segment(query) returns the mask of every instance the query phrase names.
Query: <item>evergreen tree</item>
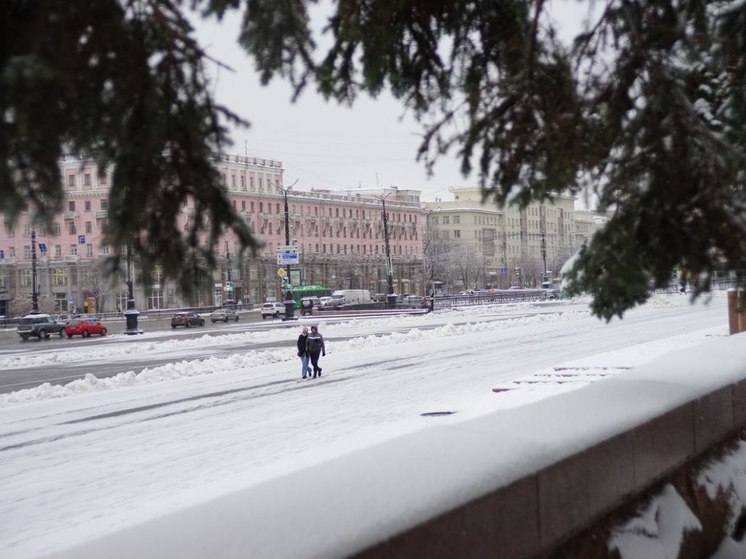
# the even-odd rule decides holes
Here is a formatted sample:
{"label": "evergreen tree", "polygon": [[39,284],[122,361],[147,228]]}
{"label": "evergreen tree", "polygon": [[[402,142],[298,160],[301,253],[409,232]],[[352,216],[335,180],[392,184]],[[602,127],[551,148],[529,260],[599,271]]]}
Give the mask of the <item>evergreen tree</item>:
{"label": "evergreen tree", "polygon": [[[316,45],[309,12],[317,3],[307,0],[194,0],[204,17],[223,17],[228,11],[243,10],[240,42],[254,58],[264,83],[277,76],[290,80],[299,95],[309,85],[327,97],[351,104],[360,93],[375,96],[387,87],[421,121],[425,135],[418,155],[429,168],[444,153],[456,151],[465,175],[476,174],[488,203],[525,205],[590,186],[601,210],[612,214],[607,226],[579,253],[569,272],[572,293],[589,292],[594,296],[593,311],[607,320],[648,299],[650,285],[665,286],[676,271],[687,275],[694,297],[709,290],[718,270],[746,271],[746,3],[733,0],[615,0],[578,2],[598,6],[598,13],[571,46],[562,45],[547,9],[552,0],[335,0],[322,49]],[[254,239],[229,206],[208,158],[227,143],[221,119],[239,120],[210,98],[201,66],[206,56],[195,42],[179,1],[89,0],[59,7],[55,2],[11,0],[0,5],[3,35],[0,41],[0,101],[6,133],[0,135],[0,209],[16,213],[29,198],[42,208],[55,208],[62,195],[55,159],[63,147],[94,154],[101,162],[117,164],[110,216],[112,245],[134,238],[146,261],[161,262],[170,276],[214,264],[214,239],[226,227],[236,232],[244,247],[254,246]],[[179,207],[190,196],[198,200],[194,229],[181,236],[173,226]],[[205,230],[211,237],[207,249],[198,241]]]}

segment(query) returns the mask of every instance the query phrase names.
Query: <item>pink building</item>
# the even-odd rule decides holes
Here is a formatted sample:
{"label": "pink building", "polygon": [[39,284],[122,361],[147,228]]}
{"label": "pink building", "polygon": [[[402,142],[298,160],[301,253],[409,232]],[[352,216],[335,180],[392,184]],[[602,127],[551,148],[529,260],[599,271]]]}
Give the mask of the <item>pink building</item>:
{"label": "pink building", "polygon": [[[153,277],[154,289],[147,295],[136,287],[135,298],[139,309],[179,307],[189,305],[211,305],[230,296],[255,303],[280,294],[277,261],[277,248],[285,245],[285,194],[287,199],[291,243],[297,246],[301,262],[290,271],[293,284],[321,284],[331,288],[362,288],[384,293],[387,275],[381,199],[385,199],[390,246],[397,292],[422,293],[422,245],[425,212],[419,200],[419,192],[395,188],[372,191],[335,192],[313,189],[309,192],[284,189],[282,162],[245,156],[224,155],[216,161],[230,200],[265,245],[258,258],[236,259],[236,240],[228,237],[223,240],[224,261],[221,270],[216,271],[214,292],[201,294],[196,301],[185,301],[172,285]],[[103,232],[107,217],[111,169],[98,169],[93,161],[67,155],[60,162],[66,196],[64,210],[55,221],[51,230],[36,228],[37,256],[37,291],[46,311],[81,309],[87,297],[95,297],[98,312],[126,308],[125,278],[106,278],[97,265],[111,250],[103,241]],[[13,227],[7,221],[0,233],[0,316],[13,314],[10,301],[24,302],[30,299],[32,288],[31,251],[31,226],[27,215],[23,213]],[[182,212],[184,224],[192,217],[188,205]],[[228,278],[234,290],[229,292]]]}

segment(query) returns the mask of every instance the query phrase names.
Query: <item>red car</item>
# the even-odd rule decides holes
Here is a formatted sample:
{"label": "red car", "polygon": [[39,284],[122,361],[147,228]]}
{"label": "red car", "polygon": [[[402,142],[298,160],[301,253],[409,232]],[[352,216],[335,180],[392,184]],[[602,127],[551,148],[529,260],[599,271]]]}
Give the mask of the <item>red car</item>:
{"label": "red car", "polygon": [[107,335],[107,329],[98,319],[86,318],[77,318],[68,322],[65,327],[65,332],[68,338],[71,338],[75,335],[80,335],[83,337],[88,337],[93,334],[97,334],[103,336]]}

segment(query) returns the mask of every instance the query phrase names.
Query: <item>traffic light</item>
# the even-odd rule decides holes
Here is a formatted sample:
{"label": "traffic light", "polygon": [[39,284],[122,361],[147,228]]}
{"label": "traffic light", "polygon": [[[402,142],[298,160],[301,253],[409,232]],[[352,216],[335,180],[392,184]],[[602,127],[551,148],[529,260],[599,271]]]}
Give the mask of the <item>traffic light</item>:
{"label": "traffic light", "polygon": [[233,291],[234,285],[232,284],[234,283],[229,281],[227,282],[226,283],[226,290],[230,292]]}

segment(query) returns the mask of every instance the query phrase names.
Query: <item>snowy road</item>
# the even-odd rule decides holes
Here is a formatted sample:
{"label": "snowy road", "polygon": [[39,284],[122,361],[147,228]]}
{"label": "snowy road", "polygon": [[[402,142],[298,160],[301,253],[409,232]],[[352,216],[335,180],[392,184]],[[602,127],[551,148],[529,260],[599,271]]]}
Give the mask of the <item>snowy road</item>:
{"label": "snowy road", "polygon": [[[220,339],[169,340],[155,335],[146,348],[156,359],[172,359],[172,364],[102,380],[92,378],[64,388],[48,387],[0,397],[0,556],[36,557],[102,533],[314,464],[348,451],[441,422],[456,422],[501,408],[516,406],[625,371],[658,355],[727,334],[725,296],[718,293],[710,304],[689,306],[686,296],[662,296],[608,325],[590,316],[585,304],[491,307],[375,321],[357,321],[321,327],[328,341],[321,380],[299,381],[299,362],[293,349],[298,330],[227,334],[223,343],[277,342],[277,347],[198,362],[181,359],[220,343]],[[110,343],[96,358],[108,362],[124,359],[133,350],[125,343]],[[73,363],[77,356],[62,352],[38,358],[37,367],[46,362]],[[446,416],[422,416],[434,412],[455,412]]]}

